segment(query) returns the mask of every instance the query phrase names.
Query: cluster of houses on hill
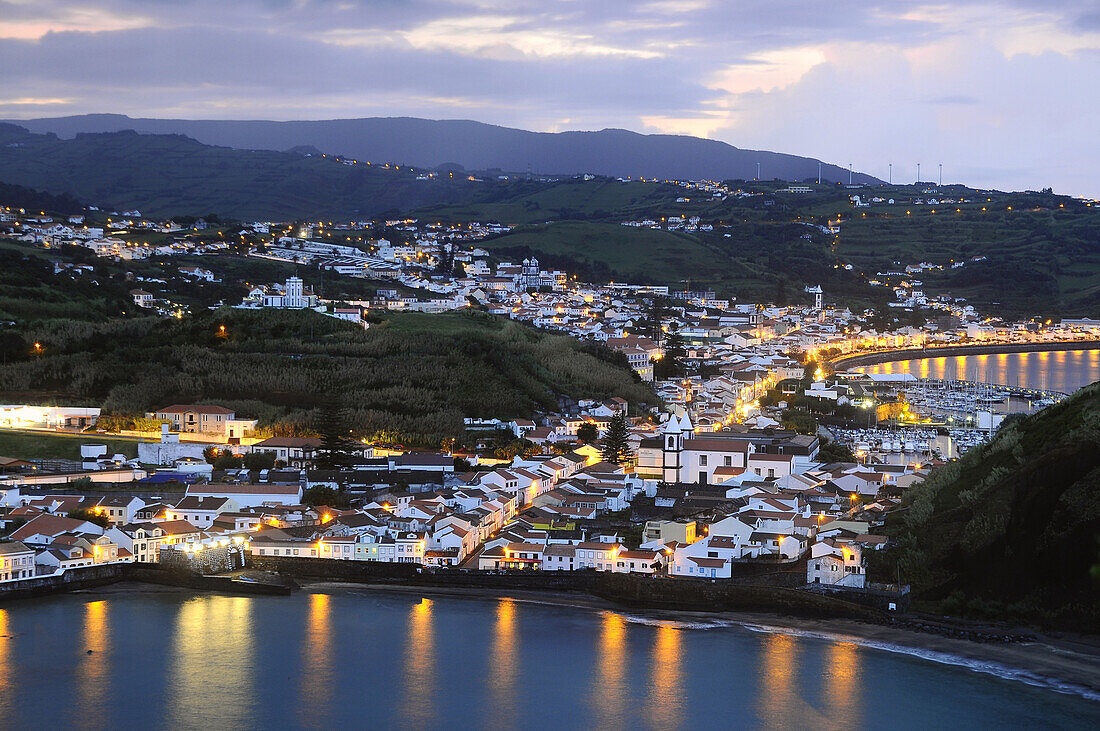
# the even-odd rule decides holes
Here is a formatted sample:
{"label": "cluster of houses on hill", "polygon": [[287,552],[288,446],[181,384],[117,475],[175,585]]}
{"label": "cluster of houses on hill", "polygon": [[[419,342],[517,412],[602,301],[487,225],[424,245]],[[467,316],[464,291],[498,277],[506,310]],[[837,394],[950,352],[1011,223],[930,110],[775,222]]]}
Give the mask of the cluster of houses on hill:
{"label": "cluster of houses on hill", "polygon": [[[259,559],[315,559],[409,563],[436,569],[578,571],[582,570],[715,579],[737,576],[743,565],[769,561],[806,574],[806,583],[858,588],[866,586],[866,551],[881,548],[886,539],[872,533],[908,486],[921,479],[924,473],[903,466],[820,463],[816,438],[768,429],[718,436],[695,430],[686,416],[671,416],[655,435],[642,440],[638,470],[602,461],[599,450],[589,445],[564,454],[517,457],[509,463],[456,473],[453,459],[446,455],[408,454],[382,457],[373,478],[350,481],[351,469],[342,474],[313,469],[311,445],[269,444],[271,450],[286,449],[285,462],[299,462],[300,469],[226,472],[220,482],[194,481],[181,492],[149,499],[148,486],[78,494],[7,484],[0,488],[0,565],[0,581],[15,581],[106,563],[193,560],[207,550],[231,545]],[[337,488],[351,503],[341,508],[308,498],[319,488]],[[203,428],[203,413],[167,407],[184,428]],[[215,429],[214,422],[232,420],[232,414],[209,413],[206,428]]]}

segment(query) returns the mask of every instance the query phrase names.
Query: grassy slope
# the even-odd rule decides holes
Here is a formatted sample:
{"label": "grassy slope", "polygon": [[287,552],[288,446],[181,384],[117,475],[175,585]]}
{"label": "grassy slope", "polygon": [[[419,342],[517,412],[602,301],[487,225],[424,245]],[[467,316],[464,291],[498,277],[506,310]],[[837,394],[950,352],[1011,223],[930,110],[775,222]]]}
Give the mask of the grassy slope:
{"label": "grassy slope", "polygon": [[80,445],[85,444],[107,444],[109,454],[124,454],[131,458],[137,456],[137,440],[117,439],[104,439],[95,434],[71,435],[0,430],[0,455],[25,459],[59,459],[80,460]]}
{"label": "grassy slope", "polygon": [[1092,384],[1060,404],[1003,428],[993,442],[938,470],[906,496],[906,506],[889,525],[897,534],[900,546],[890,557],[900,559],[904,579],[912,583],[920,599],[942,612],[1034,622],[1070,629],[1100,630],[1100,482],[1100,384]]}
{"label": "grassy slope", "polygon": [[[620,395],[636,403],[656,400],[627,370],[586,353],[573,339],[544,335],[504,319],[473,312],[434,315],[387,313],[370,331],[310,312],[219,310],[174,323],[151,318],[115,320],[99,324],[46,322],[26,335],[43,343],[46,354],[26,362],[0,364],[0,401],[15,393],[28,402],[38,393],[55,400],[99,405],[116,414],[138,414],[170,402],[217,402],[290,431],[308,429],[325,394],[337,392],[349,406],[356,433],[428,445],[461,432],[463,416],[515,418],[557,406],[558,393],[578,398]],[[217,337],[218,326],[225,324],[229,337]]]}
{"label": "grassy slope", "polygon": [[601,262],[607,265],[609,273],[636,281],[675,281],[712,275],[714,268],[714,253],[703,246],[693,237],[660,230],[636,229],[608,223],[564,222],[549,225],[523,228],[506,235],[483,242],[482,246],[490,250],[518,256],[529,251],[541,255],[550,262],[559,257],[579,262]]}
{"label": "grassy slope", "polygon": [[593,180],[568,179],[551,184],[520,181],[511,184],[491,199],[472,200],[464,204],[426,207],[417,213],[424,218],[445,221],[492,220],[504,223],[523,224],[543,223],[552,220],[602,220],[615,223],[625,219],[667,215],[664,211],[675,211],[684,207],[673,205],[681,190],[673,185],[656,185],[637,182],[623,182],[602,178]]}

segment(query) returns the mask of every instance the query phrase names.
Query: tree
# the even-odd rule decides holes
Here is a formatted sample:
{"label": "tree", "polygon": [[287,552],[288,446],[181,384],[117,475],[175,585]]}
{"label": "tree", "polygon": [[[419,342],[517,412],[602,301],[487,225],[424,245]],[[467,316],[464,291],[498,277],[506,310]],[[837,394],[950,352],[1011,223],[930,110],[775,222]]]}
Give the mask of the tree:
{"label": "tree", "polygon": [[686,350],[683,339],[678,331],[674,330],[668,333],[665,343],[663,356],[654,363],[654,377],[659,380],[677,377],[684,373],[683,360],[686,356]]}
{"label": "tree", "polygon": [[586,444],[590,444],[598,440],[599,436],[598,428],[594,423],[586,421],[578,427],[577,432],[578,439]]}
{"label": "tree", "polygon": [[242,465],[242,461],[241,457],[227,450],[223,450],[218,456],[214,462],[213,467],[218,470],[233,469],[239,469]]}
{"label": "tree", "polygon": [[817,420],[807,411],[789,409],[783,412],[781,422],[784,429],[790,429],[799,433],[811,435],[816,433],[817,429]]}
{"label": "tree", "polygon": [[243,461],[243,465],[250,470],[257,470],[270,469],[274,467],[276,459],[275,454],[270,452],[252,452],[244,456]]}
{"label": "tree", "polygon": [[498,447],[494,451],[494,456],[498,459],[511,460],[517,456],[527,457],[539,452],[538,446],[529,440],[525,439],[519,439]]}
{"label": "tree", "polygon": [[212,446],[203,449],[202,454],[207,463],[213,465],[216,463],[218,456],[220,452],[219,448]]}
{"label": "tree", "polygon": [[309,506],[327,506],[339,509],[344,509],[350,506],[350,499],[332,488],[324,485],[317,485],[304,491],[302,499],[303,504]]}
{"label": "tree", "polygon": [[611,419],[606,433],[602,441],[602,456],[605,461],[615,464],[620,464],[630,459],[634,455],[629,445],[625,415],[619,412]]}
{"label": "tree", "polygon": [[636,326],[639,334],[649,337],[660,347],[664,336],[662,328],[664,319],[668,316],[669,310],[666,300],[660,297],[655,297],[651,300],[648,300],[643,311],[643,319],[638,322]]}
{"label": "tree", "polygon": [[817,457],[818,461],[825,463],[852,462],[853,463],[858,461],[856,457],[848,446],[840,444],[837,442],[829,442],[820,447]]}
{"label": "tree", "polygon": [[354,444],[350,436],[348,413],[337,397],[329,397],[323,402],[319,418],[315,421],[315,428],[321,436],[321,442],[315,461],[318,469],[337,470],[349,464],[353,455]]}
{"label": "tree", "polygon": [[67,517],[72,519],[90,522],[103,528],[107,528],[110,523],[108,516],[104,513],[96,512],[92,510],[82,508],[78,508],[68,512]]}

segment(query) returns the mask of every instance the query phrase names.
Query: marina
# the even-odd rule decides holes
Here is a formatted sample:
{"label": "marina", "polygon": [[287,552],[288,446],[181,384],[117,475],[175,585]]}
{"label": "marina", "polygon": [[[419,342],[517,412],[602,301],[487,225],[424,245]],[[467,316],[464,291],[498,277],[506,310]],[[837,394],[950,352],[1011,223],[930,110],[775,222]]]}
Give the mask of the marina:
{"label": "marina", "polygon": [[869,428],[830,428],[831,432],[838,442],[849,447],[859,460],[885,464],[905,464],[920,465],[933,460],[950,460],[963,455],[970,449],[989,440],[991,433],[987,430],[972,428],[920,427],[889,427],[881,426]]}

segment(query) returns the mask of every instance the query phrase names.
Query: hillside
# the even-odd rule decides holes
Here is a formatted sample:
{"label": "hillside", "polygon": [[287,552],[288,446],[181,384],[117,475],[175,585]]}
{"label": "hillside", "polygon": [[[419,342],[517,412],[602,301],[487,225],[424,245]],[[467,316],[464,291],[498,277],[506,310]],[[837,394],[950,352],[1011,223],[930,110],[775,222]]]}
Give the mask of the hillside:
{"label": "hillside", "polygon": [[139,135],[132,132],[81,135],[71,140],[61,140],[51,135],[33,135],[18,126],[0,124],[0,182],[16,184],[102,206],[137,208],[147,215],[158,216],[217,214],[251,220],[332,217],[370,217],[390,211],[426,205],[471,200],[493,185],[475,183],[459,177],[418,182],[415,171],[405,168],[345,164],[335,159],[280,152],[248,151],[209,146],[179,135]]}
{"label": "hillside", "polygon": [[[645,135],[618,129],[584,132],[539,133],[464,120],[432,120],[402,117],[279,122],[267,121],[135,119],[122,115],[100,114],[13,122],[33,131],[71,137],[83,132],[114,132],[129,130],[152,134],[182,134],[207,144],[243,149],[287,150],[299,146],[311,146],[329,154],[429,168],[455,163],[471,170],[533,171],[540,174],[567,175],[586,173],[614,176],[689,179],[754,179],[760,162],[762,179],[800,180],[818,176],[818,160],[774,152],[739,149],[723,142],[678,135]],[[848,180],[848,170],[826,163],[821,174],[830,181]],[[857,173],[854,182],[877,182],[872,177]]]}
{"label": "hillside", "polygon": [[[986,260],[968,264],[964,268],[922,275],[924,289],[963,297],[986,311],[1000,312],[1010,316],[1100,314],[1100,210],[1073,199],[1047,194],[1003,194],[981,195],[962,188],[957,195],[977,198],[974,202],[937,211],[927,206],[919,211],[903,205],[885,207],[866,217],[854,217],[842,225],[835,249],[839,259],[869,273],[888,270],[900,263],[965,261],[979,256]],[[1020,281],[1028,281],[1029,287],[1019,287]]]}
{"label": "hillside", "polygon": [[917,598],[935,611],[979,618],[1026,622],[1100,633],[1100,384],[1092,384],[1058,405],[1004,426],[994,440],[954,463],[937,468],[923,484],[912,489],[892,525],[900,545],[887,556],[890,573],[897,558],[904,581],[913,585]]}
{"label": "hillside", "polygon": [[636,404],[656,399],[613,352],[564,337],[546,335],[508,320],[476,312],[438,314],[392,313],[379,317],[369,330],[309,311],[252,311],[221,309],[178,321],[143,317],[117,318],[99,322],[56,320],[34,323],[19,334],[28,342],[41,343],[40,353],[24,349],[17,362],[0,362],[0,401],[78,403],[101,406],[109,413],[134,417],[167,403],[216,402],[258,419],[269,433],[307,433],[324,396],[336,393],[348,408],[356,435],[436,448],[445,436],[462,437],[463,417],[529,417],[538,409],[557,410],[559,394],[574,398],[622,396]]}
{"label": "hillside", "polygon": [[715,252],[707,249],[691,236],[660,230],[643,229],[637,230],[613,224],[574,222],[567,221],[543,226],[524,227],[505,235],[479,242],[481,247],[505,257],[517,260],[533,255],[538,257],[543,264],[578,273],[582,279],[593,281],[624,279],[634,282],[656,283],[707,277],[712,275]]}
{"label": "hillside", "polygon": [[[870,287],[878,272],[900,271],[907,265],[929,261],[946,269],[923,272],[914,284],[929,294],[963,297],[983,312],[1015,318],[1100,316],[1100,206],[1053,193],[978,191],[961,186],[885,185],[850,190],[838,185],[808,185],[809,192],[791,194],[785,182],[730,183],[722,194],[665,183],[572,178],[554,180],[500,179],[495,175],[440,174],[425,180],[421,170],[294,153],[213,147],[179,135],[152,135],[129,132],[85,134],[66,140],[0,124],[0,184],[14,203],[40,201],[46,209],[72,209],[74,200],[119,208],[137,208],[149,216],[216,215],[247,220],[414,218],[442,222],[498,221],[522,227],[485,245],[503,257],[538,256],[545,264],[594,281],[618,279],[675,285],[685,282],[744,300],[799,302],[804,286],[820,284],[830,299],[857,308],[886,307],[898,278]],[[619,226],[623,221],[670,220],[697,217],[706,226],[690,232]],[[849,194],[877,202],[857,209]],[[949,205],[924,204],[935,196],[954,201]],[[839,236],[827,231],[841,217]],[[1025,280],[1036,286],[1015,286]]]}

